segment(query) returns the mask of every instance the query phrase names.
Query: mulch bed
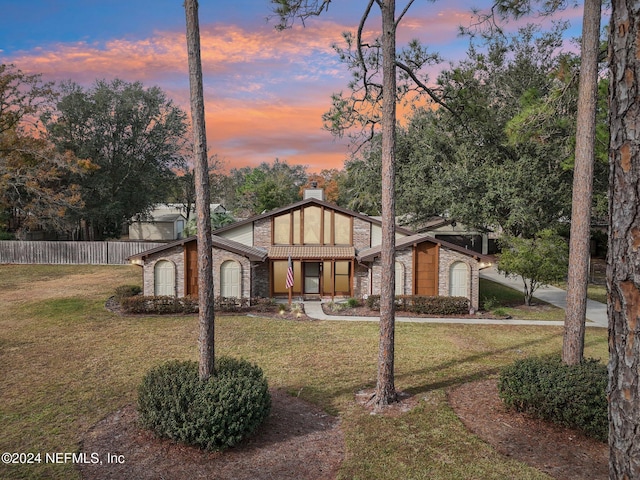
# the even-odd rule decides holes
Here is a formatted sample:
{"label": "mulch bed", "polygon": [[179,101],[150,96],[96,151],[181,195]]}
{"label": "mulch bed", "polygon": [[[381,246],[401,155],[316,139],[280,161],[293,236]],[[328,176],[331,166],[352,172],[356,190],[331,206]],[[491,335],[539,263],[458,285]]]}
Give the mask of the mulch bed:
{"label": "mulch bed", "polygon": [[[103,464],[82,464],[78,466],[84,480],[133,480],[156,479],[181,480],[210,479],[261,480],[274,479],[329,480],[334,478],[344,456],[344,438],[337,418],[331,416],[309,403],[278,390],[272,390],[272,411],[265,423],[241,445],[221,452],[209,452],[170,441],[156,438],[152,433],[140,429],[136,423],[137,413],[134,405],[129,405],[103,419],[86,434],[81,443],[81,452],[98,453]],[[124,463],[106,463],[107,453],[123,455]]]}
{"label": "mulch bed", "polygon": [[515,459],[532,466],[548,474],[558,480],[604,480],[608,478],[608,445],[588,437],[577,431],[561,427],[538,419],[531,418],[524,414],[508,410],[499,398],[496,380],[486,380],[457,386],[448,392],[448,399],[451,406],[466,427],[504,455]]}

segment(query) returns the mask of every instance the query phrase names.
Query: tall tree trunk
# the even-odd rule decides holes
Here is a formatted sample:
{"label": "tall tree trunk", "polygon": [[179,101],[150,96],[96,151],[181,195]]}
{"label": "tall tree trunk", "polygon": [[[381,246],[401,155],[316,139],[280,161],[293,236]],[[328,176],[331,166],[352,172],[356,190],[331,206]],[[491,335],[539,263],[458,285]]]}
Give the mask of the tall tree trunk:
{"label": "tall tree trunk", "polygon": [[590,230],[592,191],[595,150],[595,132],[598,83],[598,59],[600,34],[601,0],[585,0],[584,5],[577,121],[575,159],[573,183],[569,262],[567,292],[567,300],[562,355],[563,362],[569,365],[579,364],[583,359],[590,252]]}
{"label": "tall tree trunk", "polygon": [[395,21],[395,0],[386,0],[381,2],[382,20],[383,82],[382,143],[382,229],[381,262],[380,333],[378,361],[378,370],[375,403],[377,408],[396,401],[394,378],[395,282],[395,146],[396,100],[395,39],[396,28]]}
{"label": "tall tree trunk", "polygon": [[640,479],[640,331],[640,147],[638,133],[638,120],[640,116],[638,93],[640,74],[640,51],[638,41],[640,37],[640,2],[629,0],[613,0],[610,28],[610,135],[609,245],[607,259],[607,268],[609,331],[609,442],[610,450],[609,473],[611,479]]}
{"label": "tall tree trunk", "polygon": [[185,0],[190,88],[191,112],[194,136],[194,154],[195,158],[194,175],[196,194],[198,276],[199,306],[199,375],[202,380],[209,378],[214,370],[214,314],[213,303],[214,297],[212,259],[212,244],[210,210],[210,189],[208,173],[207,151],[202,73],[200,50],[200,41],[197,0]]}

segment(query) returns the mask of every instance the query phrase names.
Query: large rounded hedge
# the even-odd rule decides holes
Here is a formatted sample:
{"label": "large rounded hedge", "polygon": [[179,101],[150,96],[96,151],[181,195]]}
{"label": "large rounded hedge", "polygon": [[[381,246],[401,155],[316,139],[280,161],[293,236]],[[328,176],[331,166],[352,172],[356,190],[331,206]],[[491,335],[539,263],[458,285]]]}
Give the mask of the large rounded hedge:
{"label": "large rounded hedge", "polygon": [[244,360],[223,357],[216,360],[216,371],[208,381],[200,381],[198,373],[198,363],[191,361],[171,361],[152,369],[147,373],[138,389],[138,408],[141,425],[154,431],[158,436],[171,439],[210,450],[219,450],[235,445],[257,428],[268,416],[271,404],[267,381],[259,367]]}
{"label": "large rounded hedge", "polygon": [[519,360],[502,370],[498,384],[499,396],[507,406],[519,411],[572,428],[576,428],[601,441],[606,441],[608,436],[607,396],[606,392],[608,380],[607,373],[607,366],[595,359],[587,359],[577,365],[568,366],[562,363],[560,357],[551,357],[537,358],[533,357]]}

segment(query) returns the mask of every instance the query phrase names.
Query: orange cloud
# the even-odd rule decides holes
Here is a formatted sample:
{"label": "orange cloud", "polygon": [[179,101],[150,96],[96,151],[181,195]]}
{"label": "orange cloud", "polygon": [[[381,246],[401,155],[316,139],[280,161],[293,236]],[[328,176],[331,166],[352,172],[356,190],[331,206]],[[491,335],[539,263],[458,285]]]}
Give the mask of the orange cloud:
{"label": "orange cloud", "polygon": [[[233,24],[205,23],[201,25],[201,44],[207,118],[208,138],[212,153],[217,153],[233,166],[249,165],[278,158],[292,163],[309,165],[312,170],[339,167],[348,155],[347,141],[337,141],[322,128],[321,115],[330,108],[330,94],[346,89],[351,77],[330,46],[335,43],[342,44],[342,32],[355,29],[356,25],[319,18],[308,23],[306,28],[298,26],[283,32],[274,31],[273,25],[265,24],[249,29]],[[72,80],[88,87],[97,79],[121,78],[127,81],[142,81],[146,86],[158,85],[179,105],[188,111],[189,105],[188,75],[185,33],[181,30],[154,31],[147,39],[120,38],[100,43],[60,43],[13,55],[11,59],[2,59],[29,73],[42,73],[45,80]],[[457,25],[469,25],[471,17],[468,12],[451,8],[437,8],[437,3],[426,9],[412,9],[400,26],[399,43],[418,37],[435,51],[440,47],[450,49],[457,40]],[[374,32],[379,24],[377,17],[372,17],[367,25],[369,32]],[[429,70],[430,81],[436,78],[439,66]]]}

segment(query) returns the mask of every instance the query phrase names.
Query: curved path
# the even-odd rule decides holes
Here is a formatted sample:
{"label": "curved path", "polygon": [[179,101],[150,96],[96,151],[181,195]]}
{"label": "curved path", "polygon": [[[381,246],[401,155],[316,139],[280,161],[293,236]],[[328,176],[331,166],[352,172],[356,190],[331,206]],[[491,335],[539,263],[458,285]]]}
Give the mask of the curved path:
{"label": "curved path", "polygon": [[[508,319],[464,318],[436,318],[406,317],[396,316],[396,321],[401,322],[426,323],[470,324],[501,325],[531,325],[554,326],[565,326],[563,321],[526,320]],[[321,320],[360,321],[379,321],[378,317],[362,316],[351,316],[329,315],[325,314],[319,301],[304,301],[305,314],[311,318]],[[587,319],[586,326],[608,328],[607,305],[596,301],[588,300],[587,305]],[[546,286],[538,289],[533,297],[560,308],[566,308],[566,291],[552,286]],[[498,272],[492,267],[481,271],[479,276],[506,285],[518,291],[522,288],[522,279],[518,277],[506,277]]]}

